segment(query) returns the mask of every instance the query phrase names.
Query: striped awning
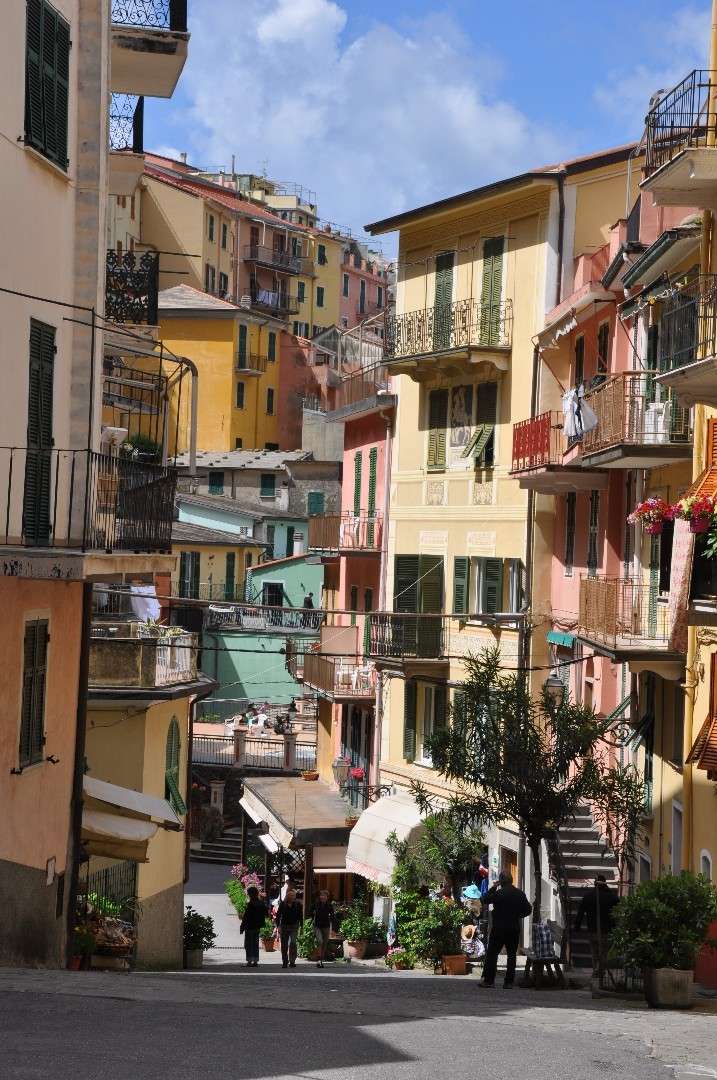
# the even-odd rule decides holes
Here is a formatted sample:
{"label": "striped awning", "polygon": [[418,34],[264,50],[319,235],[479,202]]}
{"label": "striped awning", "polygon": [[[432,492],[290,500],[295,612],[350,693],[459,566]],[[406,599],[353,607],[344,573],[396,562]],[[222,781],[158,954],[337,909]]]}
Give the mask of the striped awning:
{"label": "striped awning", "polygon": [[558,631],[549,631],[547,634],[547,643],[568,648],[572,648],[575,640],[575,636],[571,634]]}
{"label": "striped awning", "polygon": [[717,716],[710,716],[704,723],[686,760],[686,764],[694,764],[698,769],[710,772],[717,772]]}

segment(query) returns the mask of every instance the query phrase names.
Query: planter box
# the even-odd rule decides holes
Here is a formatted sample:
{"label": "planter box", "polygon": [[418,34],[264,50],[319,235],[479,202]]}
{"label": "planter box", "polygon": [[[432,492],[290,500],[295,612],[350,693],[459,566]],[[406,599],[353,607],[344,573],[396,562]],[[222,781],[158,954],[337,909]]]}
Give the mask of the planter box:
{"label": "planter box", "polygon": [[203,949],[188,949],[184,951],[184,969],[193,970],[201,969],[203,965]]}
{"label": "planter box", "polygon": [[441,970],[444,975],[465,975],[467,971],[465,954],[455,954],[441,957]]}
{"label": "planter box", "polygon": [[350,941],[346,940],[343,945],[344,955],[347,959],[355,959],[359,960],[364,959],[368,945],[367,941]]}
{"label": "planter box", "polygon": [[694,983],[694,974],[692,970],[686,971],[668,968],[646,969],[644,975],[645,997],[649,1006],[656,1008],[688,1009],[693,1007],[695,1002]]}
{"label": "planter box", "polygon": [[388,949],[387,943],[383,942],[369,942],[366,947],[365,956],[366,959],[380,958],[386,956]]}
{"label": "planter box", "polygon": [[261,941],[264,951],[269,952],[274,952],[275,950],[276,942],[274,938],[262,938]]}

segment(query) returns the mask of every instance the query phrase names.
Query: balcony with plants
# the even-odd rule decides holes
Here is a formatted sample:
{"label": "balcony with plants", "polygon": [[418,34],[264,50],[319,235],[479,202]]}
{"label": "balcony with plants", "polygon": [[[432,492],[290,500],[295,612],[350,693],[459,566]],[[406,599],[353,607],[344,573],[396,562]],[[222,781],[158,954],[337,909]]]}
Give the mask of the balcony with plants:
{"label": "balcony with plants", "polygon": [[384,329],[384,358],[392,373],[406,373],[415,375],[419,367],[428,375],[440,361],[441,371],[445,373],[448,359],[453,359],[458,363],[457,374],[462,370],[461,361],[468,361],[476,352],[502,371],[508,370],[508,359],[512,342],[513,313],[511,300],[485,304],[476,299],[470,298],[394,315],[387,316]]}
{"label": "balcony with plants", "polygon": [[89,669],[89,687],[97,689],[160,689],[195,682],[197,678],[198,635],[174,626],[163,626],[155,623],[119,620],[115,623],[103,622],[94,624],[91,633]]}
{"label": "balcony with plants", "polygon": [[188,50],[187,0],[111,0],[111,91],[118,93],[168,98],[172,95],[185,64]]}
{"label": "balcony with plants", "polygon": [[717,72],[696,68],[678,84],[662,95],[646,117],[646,148],[644,189],[650,192],[658,206],[714,206],[715,177],[717,173],[717,118],[715,107],[717,96]]}

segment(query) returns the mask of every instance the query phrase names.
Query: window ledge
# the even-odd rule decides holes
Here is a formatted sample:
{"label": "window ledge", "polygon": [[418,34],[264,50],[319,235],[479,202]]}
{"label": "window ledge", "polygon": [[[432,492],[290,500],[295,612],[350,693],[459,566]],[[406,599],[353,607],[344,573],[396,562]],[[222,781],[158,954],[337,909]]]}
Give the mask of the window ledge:
{"label": "window ledge", "polygon": [[35,148],[27,143],[22,143],[25,152],[57,178],[67,184],[72,184],[72,179],[68,170],[63,169]]}
{"label": "window ledge", "polygon": [[275,500],[277,497],[276,493],[272,495],[260,494],[259,498],[262,499],[269,501],[267,500]]}
{"label": "window ledge", "polygon": [[[32,762],[22,767],[22,770],[13,775],[23,776],[32,771],[38,770],[38,769],[47,763],[44,757],[39,760]],[[20,769],[19,764],[14,768]]]}

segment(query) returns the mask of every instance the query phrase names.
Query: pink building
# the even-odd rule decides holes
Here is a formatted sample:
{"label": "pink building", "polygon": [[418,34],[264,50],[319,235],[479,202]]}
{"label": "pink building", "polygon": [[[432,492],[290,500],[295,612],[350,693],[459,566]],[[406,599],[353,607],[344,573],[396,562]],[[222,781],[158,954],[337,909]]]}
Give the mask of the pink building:
{"label": "pink building", "polygon": [[365,246],[352,240],[345,245],[341,269],[341,296],[340,313],[341,327],[346,330],[370,319],[367,325],[376,336],[381,336],[382,320],[378,317],[392,305],[392,274],[388,262],[377,253],[369,251]]}

